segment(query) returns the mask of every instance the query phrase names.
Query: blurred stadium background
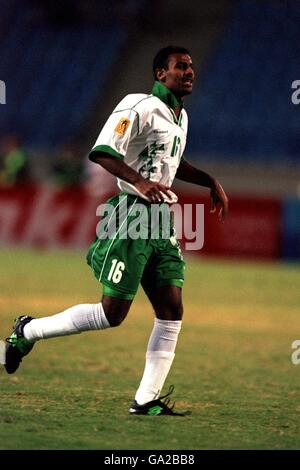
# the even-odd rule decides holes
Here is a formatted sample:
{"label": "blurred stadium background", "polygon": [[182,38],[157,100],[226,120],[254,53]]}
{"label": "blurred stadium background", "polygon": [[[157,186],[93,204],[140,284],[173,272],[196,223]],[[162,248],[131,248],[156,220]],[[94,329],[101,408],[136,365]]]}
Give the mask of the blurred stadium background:
{"label": "blurred stadium background", "polygon": [[[136,315],[138,309],[151,310],[145,299],[139,296],[125,330],[103,339],[99,346],[82,335],[72,353],[64,355],[65,342],[53,341],[33,357],[45,374],[41,377],[29,357],[26,364],[31,383],[20,372],[17,378],[5,378],[7,407],[0,424],[1,448],[70,448],[74,447],[139,448],[239,448],[243,447],[292,448],[299,446],[296,418],[300,406],[296,375],[290,361],[291,342],[298,337],[300,234],[300,107],[292,102],[292,81],[300,80],[299,45],[300,2],[296,0],[225,0],[191,1],[173,0],[60,0],[0,0],[0,79],[6,83],[6,104],[0,104],[0,220],[1,298],[0,309],[2,328],[7,334],[13,314],[24,308],[31,312],[54,313],[72,304],[97,300],[100,288],[85,265],[84,255],[95,234],[97,205],[115,192],[115,182],[107,172],[88,162],[87,155],[108,115],[125,93],[150,91],[152,84],[152,60],[157,50],[169,44],[182,45],[191,51],[197,74],[193,95],[186,100],[190,126],[185,156],[197,166],[219,178],[230,198],[230,214],[224,226],[206,212],[204,248],[191,257],[185,297],[187,316],[186,337],[182,341],[176,379],[188,402],[194,403],[193,413],[201,418],[198,424],[188,422],[180,437],[171,426],[159,435],[151,423],[152,440],[144,440],[138,426],[132,441],[128,429],[137,427],[132,422],[119,433],[120,414],[125,413],[143,363],[144,347],[152,324]],[[110,425],[100,444],[92,437],[79,437],[76,430],[81,426],[88,436],[90,423],[73,413],[75,401],[87,396],[82,381],[107,405],[102,409]],[[206,190],[176,182],[175,189],[183,202],[204,202],[207,210],[210,202]],[[69,437],[52,432],[56,428],[49,411],[54,402],[61,424],[65,421],[64,408],[70,406]],[[22,416],[27,423],[42,409],[47,424],[52,423],[48,435],[35,420],[32,434],[16,419]],[[99,373],[94,357],[105,344],[109,353],[101,357],[101,373],[105,385],[100,396]],[[76,400],[53,374],[57,364],[66,384],[73,388]],[[118,394],[119,388],[125,390],[124,403],[108,405]],[[12,386],[19,391],[22,409],[16,409]],[[124,371],[114,356],[114,347],[123,355]],[[138,324],[142,337],[135,335],[131,318]],[[8,425],[15,418],[21,435]],[[88,355],[90,362],[83,366],[81,352]],[[193,370],[193,377],[183,377],[182,370]],[[137,349],[127,351],[127,337]],[[117,412],[114,417],[105,411],[108,406]],[[43,404],[50,392],[53,402]],[[111,369],[111,382],[104,374]],[[40,407],[35,411],[31,396]],[[198,361],[190,361],[193,353]]]}
{"label": "blurred stadium background", "polygon": [[[183,10],[182,1],[173,0],[155,1],[140,0],[120,1],[69,1],[1,0],[0,38],[1,44],[0,79],[6,83],[6,104],[0,107],[1,190],[0,195],[0,240],[4,243],[14,243],[85,247],[95,226],[95,214],[87,197],[96,197],[98,203],[114,190],[114,183],[107,173],[88,163],[86,156],[111,110],[124,95],[131,92],[149,92],[152,84],[151,63],[157,50],[167,44],[182,44],[191,50],[198,77],[193,95],[186,100],[190,124],[186,157],[203,169],[218,177],[231,197],[230,217],[225,227],[216,229],[215,221],[207,218],[204,253],[272,259],[300,259],[300,204],[299,108],[292,101],[292,81],[299,79],[299,29],[300,7],[298,1],[214,0],[202,2],[187,1]],[[177,184],[176,190],[194,200],[200,198],[197,189]],[[37,215],[51,221],[52,229],[42,223],[34,224]],[[84,213],[86,230],[77,230]],[[63,206],[64,217],[56,216]]]}

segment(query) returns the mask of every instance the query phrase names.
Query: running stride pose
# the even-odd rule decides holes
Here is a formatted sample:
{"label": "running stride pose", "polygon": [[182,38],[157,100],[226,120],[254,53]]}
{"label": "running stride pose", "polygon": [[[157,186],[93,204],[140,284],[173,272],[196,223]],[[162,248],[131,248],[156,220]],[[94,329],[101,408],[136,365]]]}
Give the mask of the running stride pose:
{"label": "running stride pose", "polygon": [[[129,411],[133,414],[156,415],[178,415],[168,404],[168,400],[161,400],[172,393],[172,386],[165,397],[159,397],[174,358],[177,340],[181,327],[183,311],[182,300],[182,289],[184,278],[184,262],[173,230],[171,237],[165,239],[159,226],[159,237],[137,238],[120,236],[122,225],[131,220],[137,203],[150,215],[152,204],[166,205],[176,200],[170,188],[175,177],[185,181],[209,188],[212,202],[211,213],[219,206],[219,217],[223,222],[228,210],[228,199],[222,187],[216,179],[190,165],[183,157],[187,133],[187,115],[183,107],[183,97],[191,94],[195,75],[189,51],[181,47],[170,46],[160,50],[154,58],[153,69],[155,82],[151,94],[129,94],[119,103],[106,122],[89,156],[92,161],[100,165],[117,177],[121,193],[107,201],[112,206],[111,220],[117,218],[119,222],[107,238],[97,237],[88,253],[87,260],[97,278],[103,285],[103,296],[100,303],[76,305],[56,315],[35,319],[29,316],[22,316],[17,319],[6,349],[6,369],[9,374],[16,372],[23,357],[30,352],[35,342],[42,339],[119,326],[126,317],[140,282],[152,305],[156,316],[153,329],[148,343],[144,373]],[[122,218],[120,213],[126,201],[127,217]]]}

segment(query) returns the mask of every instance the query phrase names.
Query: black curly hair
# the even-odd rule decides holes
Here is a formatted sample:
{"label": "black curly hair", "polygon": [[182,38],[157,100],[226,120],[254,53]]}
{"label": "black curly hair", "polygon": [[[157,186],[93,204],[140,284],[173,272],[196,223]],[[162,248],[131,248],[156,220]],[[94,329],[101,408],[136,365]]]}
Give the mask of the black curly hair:
{"label": "black curly hair", "polygon": [[155,56],[153,62],[153,75],[155,80],[157,80],[156,73],[157,69],[161,69],[162,68],[167,69],[168,67],[169,56],[172,54],[185,54],[190,55],[190,52],[185,48],[177,46],[172,46],[170,45],[159,50]]}

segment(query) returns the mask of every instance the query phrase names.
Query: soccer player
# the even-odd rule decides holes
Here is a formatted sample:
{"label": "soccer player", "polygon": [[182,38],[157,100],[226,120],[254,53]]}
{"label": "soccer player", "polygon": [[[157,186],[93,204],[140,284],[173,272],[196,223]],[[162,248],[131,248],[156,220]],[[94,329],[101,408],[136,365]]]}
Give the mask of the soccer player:
{"label": "soccer player", "polygon": [[[88,262],[97,278],[103,284],[103,296],[100,303],[77,305],[55,315],[35,319],[29,316],[22,316],[17,319],[6,349],[6,369],[8,373],[14,373],[25,355],[29,353],[34,344],[38,340],[119,326],[126,317],[140,282],[153,307],[155,314],[154,326],[148,343],[144,373],[129,411],[133,414],[152,415],[179,415],[168,404],[173,388],[163,397],[159,397],[172,364],[183,315],[182,290],[184,275],[184,262],[173,230],[171,237],[164,239],[158,226],[160,236],[137,239],[119,236],[123,224],[131,218],[137,203],[149,214],[152,204],[164,206],[176,199],[170,188],[175,177],[185,181],[209,188],[211,197],[211,213],[218,209],[219,220],[223,221],[228,211],[228,199],[220,183],[214,178],[189,164],[183,157],[187,133],[187,115],[183,105],[184,97],[192,93],[195,76],[190,52],[184,48],[170,46],[160,50],[155,57],[153,64],[154,84],[151,94],[129,94],[120,102],[109,117],[89,155],[90,160],[100,165],[117,177],[121,193],[108,201],[112,209],[111,216],[121,217],[120,211],[126,201],[127,215],[107,238],[99,236],[91,246],[87,258]],[[106,220],[108,227],[111,222]]]}

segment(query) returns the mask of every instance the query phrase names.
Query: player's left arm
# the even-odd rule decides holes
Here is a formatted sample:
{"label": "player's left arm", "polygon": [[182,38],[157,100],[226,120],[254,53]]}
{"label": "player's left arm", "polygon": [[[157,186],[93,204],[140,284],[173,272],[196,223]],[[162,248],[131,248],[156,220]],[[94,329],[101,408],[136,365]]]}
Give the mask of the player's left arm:
{"label": "player's left arm", "polygon": [[210,188],[211,205],[210,212],[213,213],[215,212],[218,205],[221,207],[218,213],[219,220],[223,223],[228,213],[228,198],[222,186],[218,181],[218,180],[201,170],[196,168],[187,162],[186,160],[182,159],[177,171],[176,176],[177,179],[205,187]]}

